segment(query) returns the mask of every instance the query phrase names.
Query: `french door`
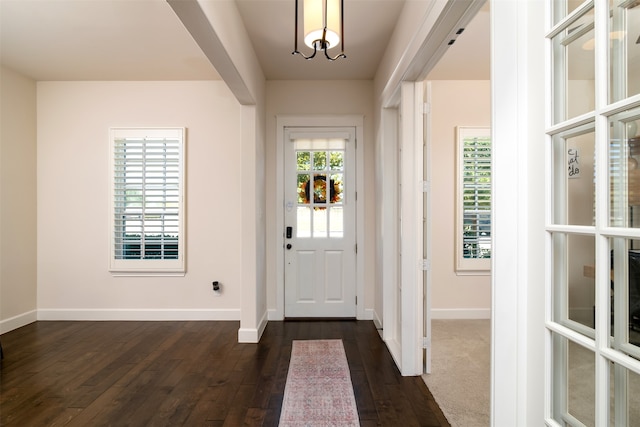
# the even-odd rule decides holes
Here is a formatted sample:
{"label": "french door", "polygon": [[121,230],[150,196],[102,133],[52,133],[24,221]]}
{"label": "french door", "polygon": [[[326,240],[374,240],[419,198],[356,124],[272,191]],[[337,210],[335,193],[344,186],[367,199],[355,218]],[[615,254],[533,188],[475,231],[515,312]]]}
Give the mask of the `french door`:
{"label": "french door", "polygon": [[284,222],[285,302],[284,313],[286,317],[356,317],[356,255],[355,128],[286,128],[284,132]]}
{"label": "french door", "polygon": [[547,116],[547,169],[549,173],[547,197],[547,245],[549,257],[547,304],[547,424],[557,426],[640,426],[640,166],[640,2],[634,0],[548,1],[547,51],[549,56],[549,99],[552,106]]}

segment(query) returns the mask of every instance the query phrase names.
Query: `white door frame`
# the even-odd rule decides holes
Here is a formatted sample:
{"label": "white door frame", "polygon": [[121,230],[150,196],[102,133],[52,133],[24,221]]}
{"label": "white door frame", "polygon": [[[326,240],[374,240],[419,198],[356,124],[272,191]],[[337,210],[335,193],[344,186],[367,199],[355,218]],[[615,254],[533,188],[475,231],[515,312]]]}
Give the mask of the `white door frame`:
{"label": "white door frame", "polygon": [[269,312],[269,320],[284,320],[284,243],[284,128],[289,127],[354,127],[356,136],[356,191],[358,195],[356,202],[356,243],[359,249],[356,254],[356,319],[372,319],[372,313],[366,313],[364,305],[364,250],[365,246],[364,235],[364,156],[362,146],[364,139],[363,135],[364,115],[309,115],[293,116],[285,115],[276,117],[276,186],[275,190],[276,198],[276,220],[277,226],[275,244],[273,248],[276,255],[276,310]]}
{"label": "white door frame", "polygon": [[[545,165],[544,149],[539,148],[544,139],[545,110],[551,106],[545,104],[544,78],[545,74],[544,25],[545,19],[543,2],[492,1],[491,6],[491,37],[492,171],[492,285],[491,426],[520,425],[544,425],[544,379],[547,368],[544,363],[545,284],[545,187],[539,184]],[[514,163],[514,158],[523,160]]]}
{"label": "white door frame", "polygon": [[431,97],[432,91],[431,86],[431,82],[425,82],[423,103],[424,107],[423,116],[423,136],[424,144],[422,150],[423,163],[422,167],[424,183],[423,186],[423,223],[422,228],[423,242],[422,255],[424,259],[423,271],[423,316],[424,320],[423,331],[424,339],[423,344],[424,350],[423,359],[423,373],[431,374],[432,340],[431,324],[432,316],[431,309],[432,269],[431,265],[432,257],[432,201],[431,196],[432,192],[431,133]]}
{"label": "white door frame", "polygon": [[400,311],[398,301],[397,281],[399,274],[398,255],[399,251],[398,224],[398,203],[400,198],[397,191],[398,183],[399,124],[400,120],[399,105],[383,108],[381,116],[381,128],[382,138],[379,142],[378,165],[380,188],[378,207],[380,229],[377,243],[381,262],[377,266],[376,272],[382,284],[382,319],[377,319],[377,327],[382,330],[382,337],[397,365],[400,366],[401,354],[401,335],[399,331],[398,311]]}
{"label": "white door frame", "polygon": [[399,176],[402,182],[401,206],[402,212],[402,233],[400,247],[402,258],[401,264],[402,274],[401,316],[402,322],[402,338],[401,373],[406,376],[413,375],[421,375],[423,371],[422,343],[423,339],[423,272],[422,268],[423,238],[423,140],[424,123],[423,116],[423,82],[403,82],[401,85],[400,120],[402,147],[402,169]]}
{"label": "white door frame", "polygon": [[[423,374],[423,299],[424,295],[423,246],[423,155],[424,133],[423,104],[424,95],[423,82],[402,82],[393,103],[382,111],[382,133],[384,138],[379,149],[384,156],[380,160],[384,192],[381,212],[382,258],[384,264],[381,268],[384,301],[383,306],[383,338],[403,376],[415,376]],[[398,262],[397,253],[402,256]],[[399,202],[400,212],[396,209]],[[402,224],[400,231],[399,220]]]}

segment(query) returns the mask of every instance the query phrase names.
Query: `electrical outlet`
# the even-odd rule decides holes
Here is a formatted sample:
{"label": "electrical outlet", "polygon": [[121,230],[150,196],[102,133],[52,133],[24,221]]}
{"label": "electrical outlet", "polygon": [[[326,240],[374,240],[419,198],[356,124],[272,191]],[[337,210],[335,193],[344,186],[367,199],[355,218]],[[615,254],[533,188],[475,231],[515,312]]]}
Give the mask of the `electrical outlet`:
{"label": "electrical outlet", "polygon": [[217,281],[213,281],[212,284],[213,291],[216,296],[220,296],[221,294],[221,286],[219,282]]}

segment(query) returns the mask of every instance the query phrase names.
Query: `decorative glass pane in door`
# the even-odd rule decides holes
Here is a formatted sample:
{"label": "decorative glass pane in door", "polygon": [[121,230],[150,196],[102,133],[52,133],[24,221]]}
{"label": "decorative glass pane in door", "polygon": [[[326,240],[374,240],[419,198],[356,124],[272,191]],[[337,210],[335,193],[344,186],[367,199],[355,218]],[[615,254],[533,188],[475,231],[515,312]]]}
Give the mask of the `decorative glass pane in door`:
{"label": "decorative glass pane in door", "polygon": [[346,143],[344,139],[298,139],[294,141],[297,163],[296,183],[298,196],[297,201],[297,216],[296,237],[303,238],[341,238],[344,234],[343,208],[344,202],[344,163]]}

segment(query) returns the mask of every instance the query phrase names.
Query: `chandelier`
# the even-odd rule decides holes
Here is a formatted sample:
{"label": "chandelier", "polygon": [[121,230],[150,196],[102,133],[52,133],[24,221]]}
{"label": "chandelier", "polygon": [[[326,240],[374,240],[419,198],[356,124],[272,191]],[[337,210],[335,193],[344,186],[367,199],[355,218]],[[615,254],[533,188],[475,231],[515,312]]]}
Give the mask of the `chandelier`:
{"label": "chandelier", "polygon": [[[304,0],[302,12],[303,18],[303,23],[304,43],[314,51],[311,55],[306,55],[298,50],[298,40],[299,32],[298,28],[299,14],[299,0],[295,0],[295,17],[294,50],[292,54],[298,54],[308,60],[314,58],[319,50],[323,51],[326,58],[331,61],[335,61],[339,58],[346,58],[344,51],[344,17],[343,13],[344,9],[344,0]],[[336,47],[341,43],[341,52],[334,57],[329,55],[328,50]]]}

